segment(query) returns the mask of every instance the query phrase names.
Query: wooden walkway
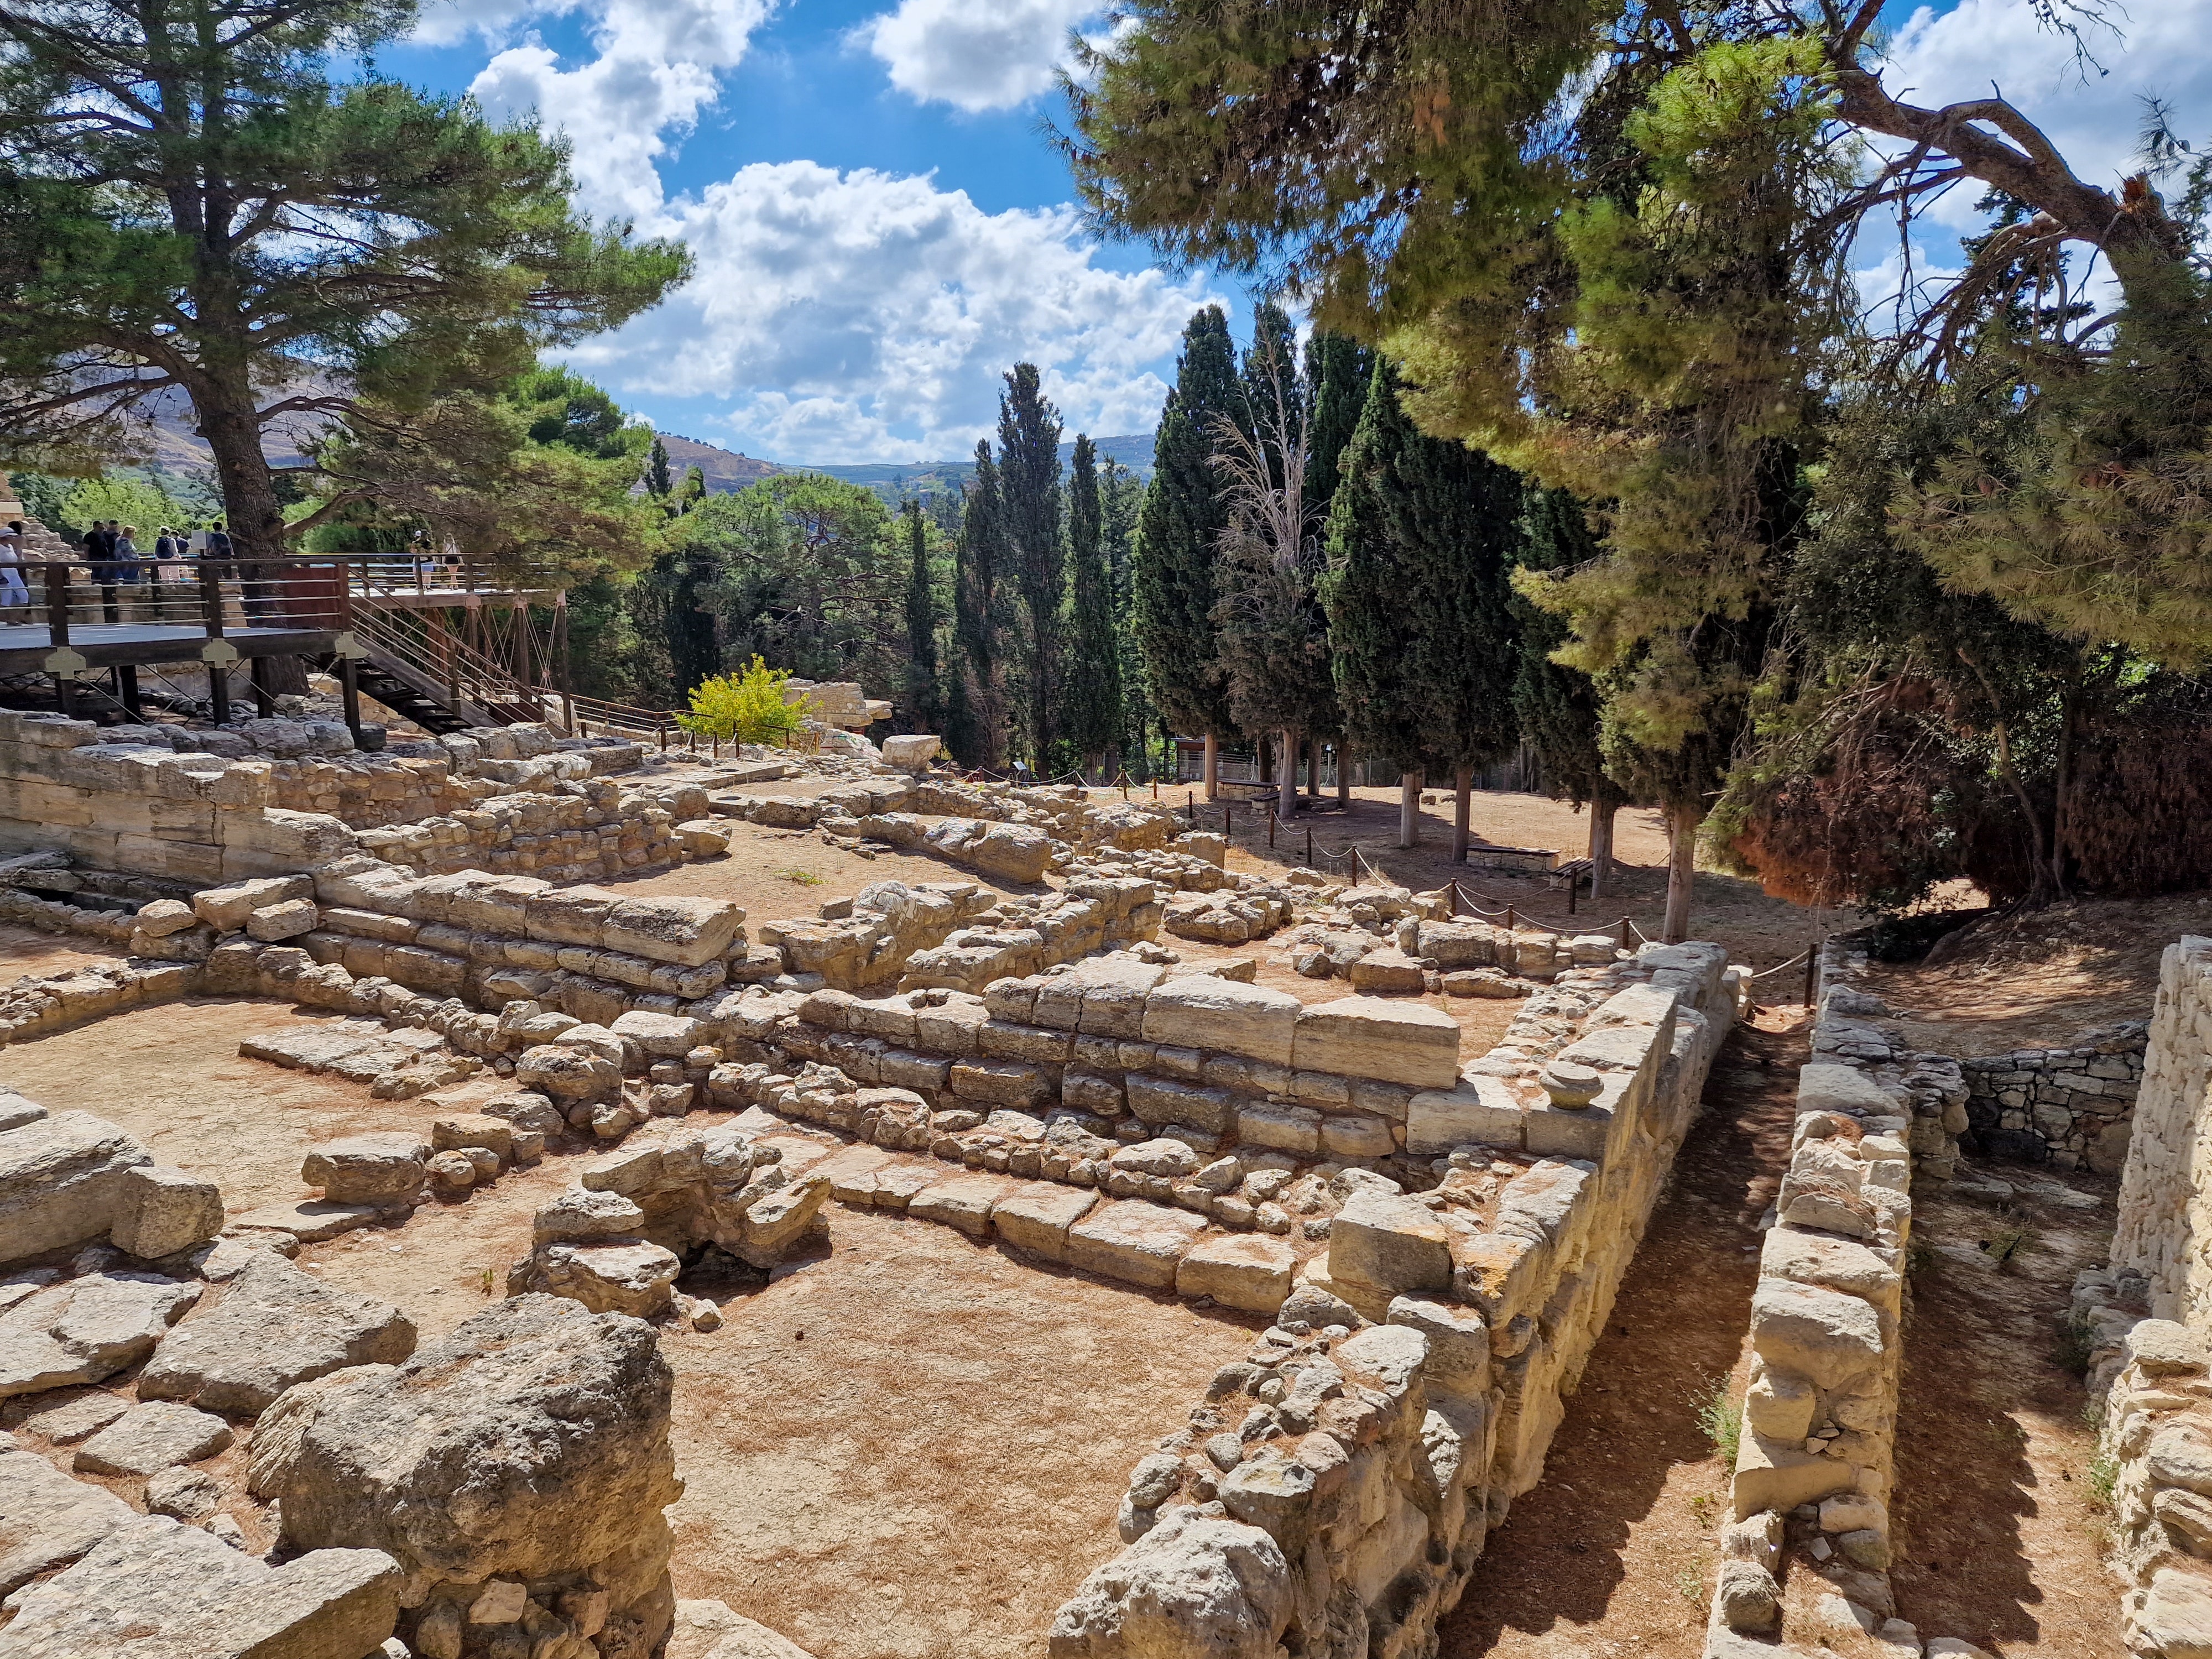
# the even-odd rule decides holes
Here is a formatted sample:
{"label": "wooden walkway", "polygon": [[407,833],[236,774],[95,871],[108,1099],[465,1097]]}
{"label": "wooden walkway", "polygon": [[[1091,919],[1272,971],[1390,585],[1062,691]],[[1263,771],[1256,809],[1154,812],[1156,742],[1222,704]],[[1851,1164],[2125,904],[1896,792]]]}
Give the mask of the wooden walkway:
{"label": "wooden walkway", "polygon": [[[92,667],[199,661],[210,640],[206,626],[196,617],[191,622],[73,623],[67,629],[66,644]],[[223,637],[242,658],[282,655],[323,655],[335,649],[336,630],[283,625],[264,627],[249,624],[226,629]],[[0,610],[0,675],[45,672],[53,642],[45,623],[14,623]]]}

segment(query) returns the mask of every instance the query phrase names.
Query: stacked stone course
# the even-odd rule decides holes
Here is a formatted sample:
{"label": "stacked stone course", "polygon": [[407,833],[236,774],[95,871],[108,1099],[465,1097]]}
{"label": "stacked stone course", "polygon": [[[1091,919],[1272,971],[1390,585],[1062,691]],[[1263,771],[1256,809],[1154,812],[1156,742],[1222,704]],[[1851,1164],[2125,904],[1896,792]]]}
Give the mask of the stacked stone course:
{"label": "stacked stone course", "polygon": [[2087,1032],[2066,1047],[2025,1049],[1960,1061],[1969,1087],[1967,1110],[1978,1152],[2112,1175],[2122,1170],[2133,1127],[2136,1098],[2142,1081],[2149,1026],[2144,1022],[2128,1022]]}

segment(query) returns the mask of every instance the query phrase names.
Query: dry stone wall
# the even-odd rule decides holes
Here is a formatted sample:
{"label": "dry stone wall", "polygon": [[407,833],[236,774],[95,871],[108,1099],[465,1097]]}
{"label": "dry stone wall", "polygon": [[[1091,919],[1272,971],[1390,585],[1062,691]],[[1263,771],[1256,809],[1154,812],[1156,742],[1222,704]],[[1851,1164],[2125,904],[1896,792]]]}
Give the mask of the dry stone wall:
{"label": "dry stone wall", "polygon": [[1586,1156],[1526,1160],[1528,1123],[1559,1106],[1540,1085],[1512,1091],[1519,1111],[1452,1149],[1428,1191],[1357,1181],[1248,1360],[1225,1367],[1188,1421],[1136,1468],[1121,1513],[1126,1550],[1096,1571],[1057,1616],[1048,1646],[1055,1659],[1173,1659],[1173,1656],[1406,1656],[1433,1652],[1436,1622],[1466,1590],[1489,1531],[1540,1474],[1544,1456],[1691,1116],[1713,1053],[1734,1014],[1717,948],[1694,945],[1649,953],[1639,965],[1650,977],[1607,999],[1541,1077],[1571,1085],[1587,1070],[1601,1079]]}
{"label": "dry stone wall", "polygon": [[2066,1047],[2015,1050],[2004,1054],[1961,1060],[1969,1090],[1967,1111],[1977,1152],[2108,1175],[2124,1169],[2136,1097],[2143,1075],[2149,1028],[2144,1022],[2127,1022],[2087,1033]]}

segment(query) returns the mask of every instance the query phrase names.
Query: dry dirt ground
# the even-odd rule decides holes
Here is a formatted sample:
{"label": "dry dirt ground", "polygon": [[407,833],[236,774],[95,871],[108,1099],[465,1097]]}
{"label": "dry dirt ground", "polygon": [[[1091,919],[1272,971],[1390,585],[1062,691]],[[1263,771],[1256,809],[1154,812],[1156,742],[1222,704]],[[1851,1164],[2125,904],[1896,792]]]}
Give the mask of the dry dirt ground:
{"label": "dry dirt ground", "polygon": [[123,953],[89,938],[72,935],[55,935],[18,926],[0,924],[0,983],[6,983],[22,975],[65,971],[96,962],[118,959]]}
{"label": "dry dirt ground", "polygon": [[1990,1164],[1976,1173],[2014,1185],[2015,1199],[2001,1207],[1946,1196],[1923,1183],[1916,1191],[1916,1224],[1900,1415],[1895,1520],[1903,1550],[1892,1572],[1901,1614],[1926,1635],[1961,1634],[2001,1658],[2124,1659],[2118,1637],[2118,1589],[2101,1565],[2103,1520],[2090,1482],[2096,1436],[2085,1421],[2086,1389],[2059,1348],[2072,1279],[2081,1267],[2106,1261],[2113,1225],[2116,1182],[2108,1178]]}
{"label": "dry dirt ground", "polygon": [[726,1305],[730,1322],[715,1333],[671,1335],[663,1346],[678,1376],[675,1445],[688,1492],[675,1509],[678,1595],[720,1597],[825,1659],[1027,1659],[1040,1652],[1054,1610],[1091,1570],[1120,1548],[1114,1517],[1128,1469],[1198,1401],[1215,1370],[1247,1352],[1261,1322],[1197,1311],[1175,1300],[1022,1262],[927,1221],[840,1208],[830,1212],[831,1252]]}
{"label": "dry dirt ground", "polygon": [[2212,895],[2195,894],[2136,900],[2077,900],[1990,918],[1942,941],[1923,963],[1875,966],[1866,983],[1899,1011],[1918,1016],[1905,1026],[1912,1040],[1929,1049],[1962,1057],[2002,1053],[2014,1048],[2063,1046],[2078,1032],[2100,1024],[2148,1018],[2154,1004],[2161,952],[2185,933],[2212,934]]}
{"label": "dry dirt ground", "polygon": [[1728,1470],[1700,1421],[1699,1410],[1722,1391],[1741,1397],[1761,1214],[1772,1200],[1786,1164],[1797,1068],[1808,1054],[1802,1009],[1766,1011],[1729,1037],[1706,1089],[1705,1109],[1678,1155],[1674,1183],[1662,1199],[1549,1453],[1544,1481],[1516,1501],[1503,1528],[1492,1536],[1459,1607],[1442,1629],[1441,1659],[1698,1659],[1722,1525],[1728,1522]]}

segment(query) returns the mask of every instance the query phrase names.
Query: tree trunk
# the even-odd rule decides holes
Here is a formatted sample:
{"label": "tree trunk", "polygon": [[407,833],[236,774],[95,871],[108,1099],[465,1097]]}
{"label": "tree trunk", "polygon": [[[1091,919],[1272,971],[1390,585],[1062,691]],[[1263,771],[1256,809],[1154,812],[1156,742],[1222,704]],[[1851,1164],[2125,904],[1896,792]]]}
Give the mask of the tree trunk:
{"label": "tree trunk", "polygon": [[1218,793],[1218,739],[1215,733],[1210,731],[1205,734],[1202,768],[1202,778],[1205,798],[1208,802],[1215,801]]}
{"label": "tree trunk", "polygon": [[1352,804],[1351,758],[1345,744],[1340,740],[1335,746],[1336,777],[1336,795],[1340,811],[1348,811]]}
{"label": "tree trunk", "polygon": [[1396,845],[1402,849],[1410,849],[1416,845],[1417,824],[1423,773],[1417,770],[1401,773],[1401,792],[1400,828]]}
{"label": "tree trunk", "polygon": [[1322,750],[1322,745],[1320,738],[1316,737],[1308,740],[1306,770],[1306,796],[1310,802],[1317,803],[1321,797]]}
{"label": "tree trunk", "polygon": [[1298,734],[1295,729],[1286,728],[1282,732],[1278,793],[1278,817],[1286,820],[1294,815],[1297,808],[1297,775],[1300,749]]}
{"label": "tree trunk", "polygon": [[1662,942],[1678,944],[1687,939],[1692,900],[1696,836],[1703,814],[1695,803],[1668,806],[1667,814],[1669,835],[1669,863]]}
{"label": "tree trunk", "polygon": [[[287,554],[283,517],[261,447],[261,430],[252,387],[241,365],[234,375],[217,371],[189,388],[200,431],[209,444],[222,497],[227,527],[233,542],[235,569],[244,586],[245,618],[247,626],[279,624],[277,588]],[[276,695],[302,695],[307,690],[306,664],[295,655],[269,658],[263,683]]]}
{"label": "tree trunk", "polygon": [[1610,886],[1615,819],[1620,803],[1609,792],[1601,790],[1591,802],[1588,854],[1591,864],[1589,896],[1594,899],[1604,896]]}

